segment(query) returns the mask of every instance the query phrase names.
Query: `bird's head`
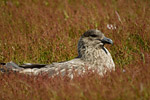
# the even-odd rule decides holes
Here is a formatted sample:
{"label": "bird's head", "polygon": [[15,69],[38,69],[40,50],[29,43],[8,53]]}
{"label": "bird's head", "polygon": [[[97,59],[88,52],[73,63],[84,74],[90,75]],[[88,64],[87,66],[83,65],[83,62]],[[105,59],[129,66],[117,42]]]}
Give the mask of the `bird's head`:
{"label": "bird's head", "polygon": [[79,41],[79,45],[81,40],[81,43],[85,43],[83,44],[89,46],[95,46],[93,47],[98,46],[104,46],[106,44],[113,44],[113,41],[110,39],[104,36],[104,34],[100,31],[95,29],[91,29],[91,30],[86,31],[81,37]]}
{"label": "bird's head", "polygon": [[86,50],[84,49],[91,48],[99,48],[97,49],[102,48],[103,48],[105,44],[113,44],[113,41],[110,39],[104,36],[104,35],[100,30],[92,29],[87,31],[81,36],[81,37],[78,43],[78,51],[79,55],[83,55],[80,53],[82,53]]}

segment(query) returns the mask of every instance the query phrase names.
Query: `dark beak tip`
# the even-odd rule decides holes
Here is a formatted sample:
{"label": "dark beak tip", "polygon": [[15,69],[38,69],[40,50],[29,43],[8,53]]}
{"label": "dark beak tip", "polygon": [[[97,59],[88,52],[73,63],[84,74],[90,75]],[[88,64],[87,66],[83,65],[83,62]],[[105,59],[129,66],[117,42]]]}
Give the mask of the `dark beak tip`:
{"label": "dark beak tip", "polygon": [[113,41],[111,39],[104,37],[102,40],[102,42],[108,44],[112,44],[113,46]]}
{"label": "dark beak tip", "polygon": [[112,44],[113,46],[113,42],[110,38],[110,44]]}

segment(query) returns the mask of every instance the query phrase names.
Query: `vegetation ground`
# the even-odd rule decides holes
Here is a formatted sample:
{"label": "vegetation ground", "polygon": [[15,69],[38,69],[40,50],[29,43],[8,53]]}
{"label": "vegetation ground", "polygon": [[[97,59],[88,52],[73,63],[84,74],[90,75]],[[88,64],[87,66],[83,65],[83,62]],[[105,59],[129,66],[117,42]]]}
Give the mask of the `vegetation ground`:
{"label": "vegetation ground", "polygon": [[[0,74],[0,100],[149,100],[150,98],[150,0],[0,0],[0,62],[8,62],[12,60],[18,64],[29,62],[34,63],[45,63],[43,64],[68,60],[77,56],[77,43],[80,36],[89,29],[98,29],[105,33],[105,35],[115,41],[113,46],[106,46],[112,54],[116,67],[116,71],[107,73],[104,77],[100,77],[97,73],[88,72],[82,76],[76,76],[72,81],[66,77],[63,78],[59,76],[54,78],[49,78],[46,76],[31,76],[13,73]],[[112,24],[113,28],[109,28]]]}

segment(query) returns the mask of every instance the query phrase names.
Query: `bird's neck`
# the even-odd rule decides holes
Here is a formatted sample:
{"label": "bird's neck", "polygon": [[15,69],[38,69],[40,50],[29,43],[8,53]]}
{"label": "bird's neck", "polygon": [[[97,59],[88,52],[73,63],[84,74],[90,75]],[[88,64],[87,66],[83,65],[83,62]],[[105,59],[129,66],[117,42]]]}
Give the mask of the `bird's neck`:
{"label": "bird's neck", "polygon": [[87,46],[88,47],[84,46],[78,46],[78,52],[79,56],[78,57],[85,62],[86,66],[88,66],[89,70],[91,68],[98,68],[97,71],[101,74],[107,70],[112,69],[114,70],[115,66],[115,65],[111,56],[111,55],[108,50],[104,47],[99,48],[95,48]]}
{"label": "bird's neck", "polygon": [[107,60],[108,57],[112,58],[111,57],[111,56],[107,49],[104,47],[99,48],[87,47],[82,47],[81,51],[80,49],[79,52],[79,56],[83,61],[88,62],[93,65],[99,65],[107,63],[109,59]]}

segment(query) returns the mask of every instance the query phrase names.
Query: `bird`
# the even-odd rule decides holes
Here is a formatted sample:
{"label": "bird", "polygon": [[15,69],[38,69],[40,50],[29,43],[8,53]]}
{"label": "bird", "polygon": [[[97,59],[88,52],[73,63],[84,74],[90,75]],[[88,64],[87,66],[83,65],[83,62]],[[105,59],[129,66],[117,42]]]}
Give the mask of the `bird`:
{"label": "bird", "polygon": [[38,64],[26,63],[22,65],[18,65],[12,61],[7,63],[0,63],[2,65],[5,67],[5,70],[10,70],[21,73],[27,74],[38,75],[43,73],[47,73],[50,77],[60,74],[61,76],[65,76],[66,75],[72,78],[73,78],[73,72],[76,72],[80,75],[84,73],[88,70],[90,70],[98,72],[99,75],[103,76],[108,70],[110,71],[115,70],[115,64],[109,51],[105,48],[105,44],[113,44],[113,41],[109,38],[105,37],[104,33],[97,29],[91,29],[89,30],[88,30],[82,34],[78,42],[77,49],[78,52],[78,56],[71,60],[67,61],[58,62],[54,62],[50,64]]}

